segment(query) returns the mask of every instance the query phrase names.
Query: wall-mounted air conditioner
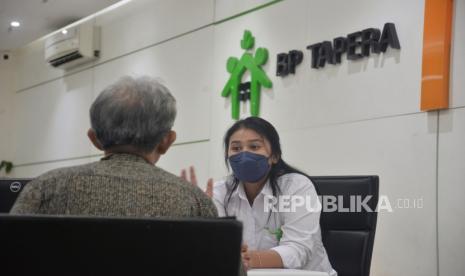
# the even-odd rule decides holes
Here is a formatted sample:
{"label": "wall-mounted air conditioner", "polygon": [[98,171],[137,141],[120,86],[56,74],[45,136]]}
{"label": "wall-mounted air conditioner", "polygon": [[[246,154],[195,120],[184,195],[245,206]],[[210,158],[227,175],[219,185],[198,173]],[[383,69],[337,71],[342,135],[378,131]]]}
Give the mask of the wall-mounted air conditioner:
{"label": "wall-mounted air conditioner", "polygon": [[45,44],[45,59],[51,66],[66,69],[94,60],[100,55],[100,32],[98,27],[94,27],[91,21],[89,21],[77,26],[71,27],[57,33],[46,39]]}

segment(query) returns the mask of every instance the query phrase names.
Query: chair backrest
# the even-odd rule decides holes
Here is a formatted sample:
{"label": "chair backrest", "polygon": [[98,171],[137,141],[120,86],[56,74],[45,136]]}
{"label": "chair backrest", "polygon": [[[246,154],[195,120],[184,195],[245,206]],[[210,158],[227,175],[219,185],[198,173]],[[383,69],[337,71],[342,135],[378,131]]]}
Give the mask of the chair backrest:
{"label": "chair backrest", "polygon": [[0,213],[8,213],[13,205],[17,197],[24,187],[31,179],[21,178],[22,179],[4,178],[0,178]]}
{"label": "chair backrest", "polygon": [[242,232],[242,224],[234,219],[153,219],[47,216],[24,216],[0,215],[0,275],[146,275],[224,275],[235,276],[239,275],[240,251]]}
{"label": "chair backrest", "polygon": [[[339,276],[369,276],[377,219],[377,215],[376,208],[378,203],[379,189],[379,180],[378,176],[316,176],[311,178],[322,201],[323,209],[321,214],[320,223],[322,230],[322,240],[333,268],[337,271]],[[365,203],[369,208],[365,208],[361,203]],[[331,203],[335,198],[336,202]],[[333,210],[337,205],[337,210]]]}

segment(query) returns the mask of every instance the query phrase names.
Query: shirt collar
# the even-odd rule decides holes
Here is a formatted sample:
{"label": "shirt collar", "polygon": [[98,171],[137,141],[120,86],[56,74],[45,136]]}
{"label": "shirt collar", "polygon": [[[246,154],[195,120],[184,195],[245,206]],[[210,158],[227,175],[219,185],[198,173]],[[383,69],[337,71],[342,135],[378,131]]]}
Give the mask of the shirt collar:
{"label": "shirt collar", "polygon": [[[248,200],[245,191],[244,186],[242,182],[240,182],[237,189],[232,193],[232,197],[238,197],[245,200]],[[259,194],[263,194],[265,196],[271,196],[273,195],[270,182],[269,179],[268,179]]]}
{"label": "shirt collar", "polygon": [[269,179],[268,179],[265,184],[261,191],[259,192],[262,194],[266,196],[266,195],[270,196],[273,195],[271,186],[270,181]]}
{"label": "shirt collar", "polygon": [[135,154],[123,153],[112,153],[100,159],[102,160],[101,161],[111,160],[116,161],[125,161],[141,163],[145,163],[149,164],[144,158],[140,156]]}

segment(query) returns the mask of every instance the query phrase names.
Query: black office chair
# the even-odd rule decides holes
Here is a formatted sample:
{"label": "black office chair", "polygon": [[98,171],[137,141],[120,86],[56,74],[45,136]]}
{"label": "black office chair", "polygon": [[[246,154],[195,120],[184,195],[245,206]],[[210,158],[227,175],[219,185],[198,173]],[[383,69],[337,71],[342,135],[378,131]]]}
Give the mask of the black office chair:
{"label": "black office chair", "polygon": [[[369,212],[362,208],[360,212],[341,212],[340,210],[331,212],[323,210],[320,219],[320,223],[322,230],[322,239],[330,261],[334,269],[338,272],[338,276],[369,276],[376,227],[377,217],[376,207],[378,202],[379,186],[379,180],[378,176],[317,176],[311,178],[319,195],[322,196],[339,196],[338,201],[344,208],[350,208],[350,196],[360,196],[362,202],[366,196],[372,196],[367,204],[373,212]],[[342,198],[342,204],[339,202]]]}

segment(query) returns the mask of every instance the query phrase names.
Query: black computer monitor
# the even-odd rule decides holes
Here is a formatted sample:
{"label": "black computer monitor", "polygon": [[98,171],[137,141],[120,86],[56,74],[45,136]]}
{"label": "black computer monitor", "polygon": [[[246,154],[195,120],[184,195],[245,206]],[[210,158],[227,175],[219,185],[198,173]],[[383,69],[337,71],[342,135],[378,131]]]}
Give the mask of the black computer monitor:
{"label": "black computer monitor", "polygon": [[242,234],[242,224],[235,219],[183,219],[179,220],[163,219],[110,218],[90,217],[39,216],[0,215],[0,275],[7,275],[132,275],[178,275],[235,276],[239,275],[240,249]]}
{"label": "black computer monitor", "polygon": [[4,178],[0,178],[0,213],[9,213],[10,210],[19,194],[25,186],[31,179],[21,178],[23,179]]}

